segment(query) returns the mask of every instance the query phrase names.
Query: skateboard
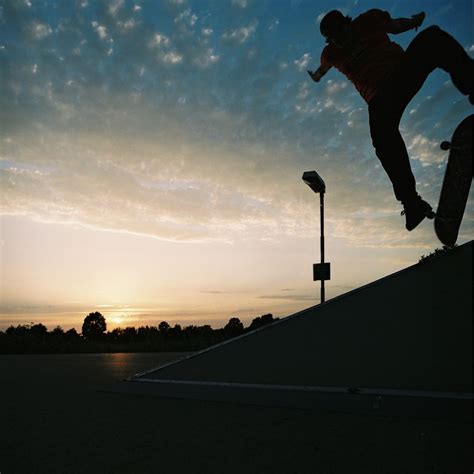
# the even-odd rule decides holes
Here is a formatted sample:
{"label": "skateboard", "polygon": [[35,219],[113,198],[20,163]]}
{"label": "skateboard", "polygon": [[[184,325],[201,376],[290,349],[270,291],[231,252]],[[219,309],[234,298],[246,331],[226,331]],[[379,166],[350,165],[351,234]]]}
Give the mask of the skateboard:
{"label": "skateboard", "polygon": [[450,142],[445,141],[440,144],[442,150],[449,150],[449,155],[438,206],[435,217],[434,224],[436,234],[440,241],[446,246],[451,247],[455,245],[469,194],[472,178],[472,151],[473,137],[474,115],[469,115],[458,125],[453,134]]}

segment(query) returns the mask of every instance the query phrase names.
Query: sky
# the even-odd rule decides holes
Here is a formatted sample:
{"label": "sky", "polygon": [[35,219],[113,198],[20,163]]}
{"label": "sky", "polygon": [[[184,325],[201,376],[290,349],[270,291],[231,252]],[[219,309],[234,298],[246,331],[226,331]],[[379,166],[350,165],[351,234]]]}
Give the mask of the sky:
{"label": "sky", "polygon": [[[424,0],[409,1],[223,0],[98,1],[6,0],[0,1],[0,328],[33,322],[79,330],[87,313],[98,310],[107,318],[108,328],[160,324],[208,324],[220,328],[233,316],[245,324],[266,312],[280,318],[320,302],[319,282],[312,282],[312,264],[319,261],[319,198],[300,180],[304,171],[316,169],[326,182],[325,209],[326,261],[331,262],[331,280],[325,284],[327,300],[415,263],[439,246],[430,220],[422,223],[414,232],[407,232],[389,182],[374,153],[369,137],[367,106],[346,78],[333,69],[316,85],[305,71],[317,68],[324,43],[318,25],[325,12],[335,8],[354,18],[372,7],[387,10],[395,19],[426,11],[425,26],[438,25],[454,36],[472,57],[474,53],[472,2]],[[447,156],[438,146],[473,109],[442,70],[436,70],[407,108],[401,124],[421,196],[436,207]],[[473,203],[470,197],[458,244],[473,239]],[[410,31],[391,38],[405,48],[417,33]]]}

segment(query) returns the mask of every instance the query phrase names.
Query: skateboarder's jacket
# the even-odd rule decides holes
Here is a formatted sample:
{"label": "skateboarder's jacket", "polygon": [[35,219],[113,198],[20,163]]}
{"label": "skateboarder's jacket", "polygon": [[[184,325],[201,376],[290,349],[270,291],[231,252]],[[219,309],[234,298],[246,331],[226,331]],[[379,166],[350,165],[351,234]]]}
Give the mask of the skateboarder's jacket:
{"label": "skateboarder's jacket", "polygon": [[367,103],[374,97],[380,84],[389,77],[401,60],[404,51],[397,43],[390,41],[388,34],[392,20],[388,12],[376,9],[372,9],[354,19],[352,23],[355,41],[349,48],[339,48],[331,44],[325,47],[321,56],[321,66],[325,69],[335,67],[351,81]]}

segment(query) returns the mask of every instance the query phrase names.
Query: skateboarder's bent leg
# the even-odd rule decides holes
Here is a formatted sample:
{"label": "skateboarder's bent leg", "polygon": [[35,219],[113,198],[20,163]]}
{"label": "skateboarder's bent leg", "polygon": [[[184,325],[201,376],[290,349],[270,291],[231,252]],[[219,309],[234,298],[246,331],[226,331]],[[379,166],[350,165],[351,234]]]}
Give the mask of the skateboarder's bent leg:
{"label": "skateboarder's bent leg", "polygon": [[449,34],[436,26],[431,26],[418,34],[406,49],[403,60],[403,65],[407,79],[407,104],[421,87],[429,74],[436,68],[440,68],[449,73],[453,83],[462,94],[469,95],[471,101],[474,90],[474,60],[470,58],[462,46]]}

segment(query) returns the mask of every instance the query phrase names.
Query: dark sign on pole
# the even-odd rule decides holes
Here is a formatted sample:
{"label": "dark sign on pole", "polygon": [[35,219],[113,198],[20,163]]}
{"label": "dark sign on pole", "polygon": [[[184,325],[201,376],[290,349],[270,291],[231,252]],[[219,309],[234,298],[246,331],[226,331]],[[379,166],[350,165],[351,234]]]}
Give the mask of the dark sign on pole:
{"label": "dark sign on pole", "polygon": [[313,264],[313,281],[326,281],[330,280],[330,263],[321,263],[317,264]]}

